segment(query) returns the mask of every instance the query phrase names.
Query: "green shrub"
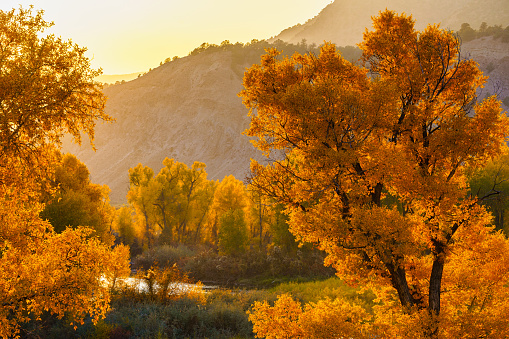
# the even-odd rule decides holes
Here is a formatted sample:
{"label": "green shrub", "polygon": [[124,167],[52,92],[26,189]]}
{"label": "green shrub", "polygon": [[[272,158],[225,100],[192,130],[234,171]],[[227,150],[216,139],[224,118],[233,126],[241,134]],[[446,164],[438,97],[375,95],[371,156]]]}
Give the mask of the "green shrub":
{"label": "green shrub", "polygon": [[335,299],[339,297],[349,300],[351,300],[364,307],[367,311],[371,311],[374,304],[375,295],[370,291],[360,291],[359,288],[355,288],[350,286],[336,276],[325,280],[299,283],[295,282],[283,283],[268,290],[275,295],[288,294],[292,295],[293,298],[305,303],[314,302],[326,298]]}
{"label": "green shrub", "polygon": [[186,298],[169,302],[142,302],[128,303],[115,301],[112,305],[113,311],[109,313],[104,322],[115,326],[111,333],[129,333],[131,337],[142,338],[232,338],[253,338],[252,327],[243,308],[235,304],[226,304],[222,303],[202,305],[192,300]]}

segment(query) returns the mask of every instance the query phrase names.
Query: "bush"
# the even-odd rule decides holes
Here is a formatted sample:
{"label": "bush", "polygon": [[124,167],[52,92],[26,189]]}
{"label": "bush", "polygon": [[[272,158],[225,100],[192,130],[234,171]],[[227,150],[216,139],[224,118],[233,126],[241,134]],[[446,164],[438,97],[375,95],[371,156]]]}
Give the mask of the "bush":
{"label": "bush", "polygon": [[139,269],[148,270],[153,266],[164,267],[170,267],[175,264],[182,266],[187,259],[196,255],[195,251],[180,243],[177,247],[173,246],[165,245],[154,247],[135,257],[132,264],[133,268],[137,270]]}
{"label": "bush", "polygon": [[268,253],[256,250],[251,250],[236,256],[221,256],[211,251],[202,253],[190,259],[186,264],[184,268],[189,272],[190,276],[207,284],[233,286],[246,285],[246,280],[252,280],[247,284],[253,284],[253,279],[257,280],[264,279],[272,280],[282,277],[299,277],[316,278],[329,277],[334,275],[334,270],[329,267],[325,267],[323,263],[324,257],[323,253],[312,249],[300,249],[294,254],[290,253],[286,253],[275,245]]}
{"label": "bush", "polygon": [[160,302],[139,302],[129,303],[116,301],[112,303],[113,310],[104,321],[115,329],[110,332],[112,338],[114,332],[121,334],[129,333],[131,337],[142,338],[247,338],[253,338],[252,327],[243,308],[235,304],[226,305],[222,303],[204,306],[193,300],[184,298],[179,300],[164,303]]}
{"label": "bush", "polygon": [[316,302],[328,298],[332,300],[339,298],[352,301],[361,306],[367,311],[371,311],[374,304],[375,294],[370,291],[361,290],[350,286],[340,279],[336,277],[331,277],[331,278],[319,281],[314,281],[302,283],[295,282],[283,283],[267,291],[275,295],[289,294],[295,299],[303,303]]}

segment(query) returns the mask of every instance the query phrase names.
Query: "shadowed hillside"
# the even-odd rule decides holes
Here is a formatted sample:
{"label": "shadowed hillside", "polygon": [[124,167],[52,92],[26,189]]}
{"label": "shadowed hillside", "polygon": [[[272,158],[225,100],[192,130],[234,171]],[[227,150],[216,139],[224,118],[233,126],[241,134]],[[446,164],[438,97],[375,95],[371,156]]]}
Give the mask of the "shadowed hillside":
{"label": "shadowed hillside", "polygon": [[503,42],[499,39],[494,39],[491,37],[485,37],[477,39],[462,44],[462,52],[465,57],[474,59],[479,64],[480,68],[489,78],[480,96],[482,99],[486,96],[495,94],[503,103],[503,107],[507,112],[509,109],[509,42]]}

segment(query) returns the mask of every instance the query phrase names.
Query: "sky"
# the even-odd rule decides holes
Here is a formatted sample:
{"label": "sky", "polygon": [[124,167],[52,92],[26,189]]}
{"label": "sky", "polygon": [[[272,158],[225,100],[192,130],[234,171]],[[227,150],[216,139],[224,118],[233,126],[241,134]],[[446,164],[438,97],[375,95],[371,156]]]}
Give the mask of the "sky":
{"label": "sky", "polygon": [[218,44],[225,40],[245,43],[255,39],[262,40],[277,35],[283,30],[299,23],[304,23],[318,14],[332,0],[94,0],[79,1],[75,0],[0,0],[0,10],[7,11],[20,6],[26,8],[33,4],[35,9],[43,9],[45,21],[53,21],[55,25],[48,32],[88,48],[87,56],[92,60],[92,68],[102,68],[104,74],[126,74],[145,71],[158,66],[160,62],[169,57],[177,56],[182,57],[204,42]]}

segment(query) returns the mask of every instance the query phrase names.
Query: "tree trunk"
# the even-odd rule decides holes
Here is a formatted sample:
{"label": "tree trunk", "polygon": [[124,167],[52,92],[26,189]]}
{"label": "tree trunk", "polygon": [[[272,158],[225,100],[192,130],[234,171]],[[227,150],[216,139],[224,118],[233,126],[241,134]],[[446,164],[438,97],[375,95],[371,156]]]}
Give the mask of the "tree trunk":
{"label": "tree trunk", "polygon": [[428,330],[427,336],[430,338],[438,338],[438,325],[435,319],[440,313],[441,286],[444,264],[442,256],[437,256],[433,263],[430,279],[429,292],[429,304],[428,308],[432,321]]}
{"label": "tree trunk", "polygon": [[160,209],[163,221],[163,229],[162,234],[168,238],[166,239],[165,240],[169,243],[167,244],[171,244],[173,240],[172,233],[169,225],[168,224],[166,217],[165,208],[162,204],[154,204]]}
{"label": "tree trunk", "polygon": [[401,304],[405,310],[409,310],[413,305],[420,304],[420,300],[415,299],[412,295],[409,288],[405,269],[402,267],[397,267],[392,263],[387,263],[385,265],[389,271],[392,285],[396,289]]}
{"label": "tree trunk", "polygon": [[259,234],[260,238],[259,245],[260,250],[262,250],[263,246],[263,240],[262,236],[263,230],[263,218],[261,196],[259,198]]}

